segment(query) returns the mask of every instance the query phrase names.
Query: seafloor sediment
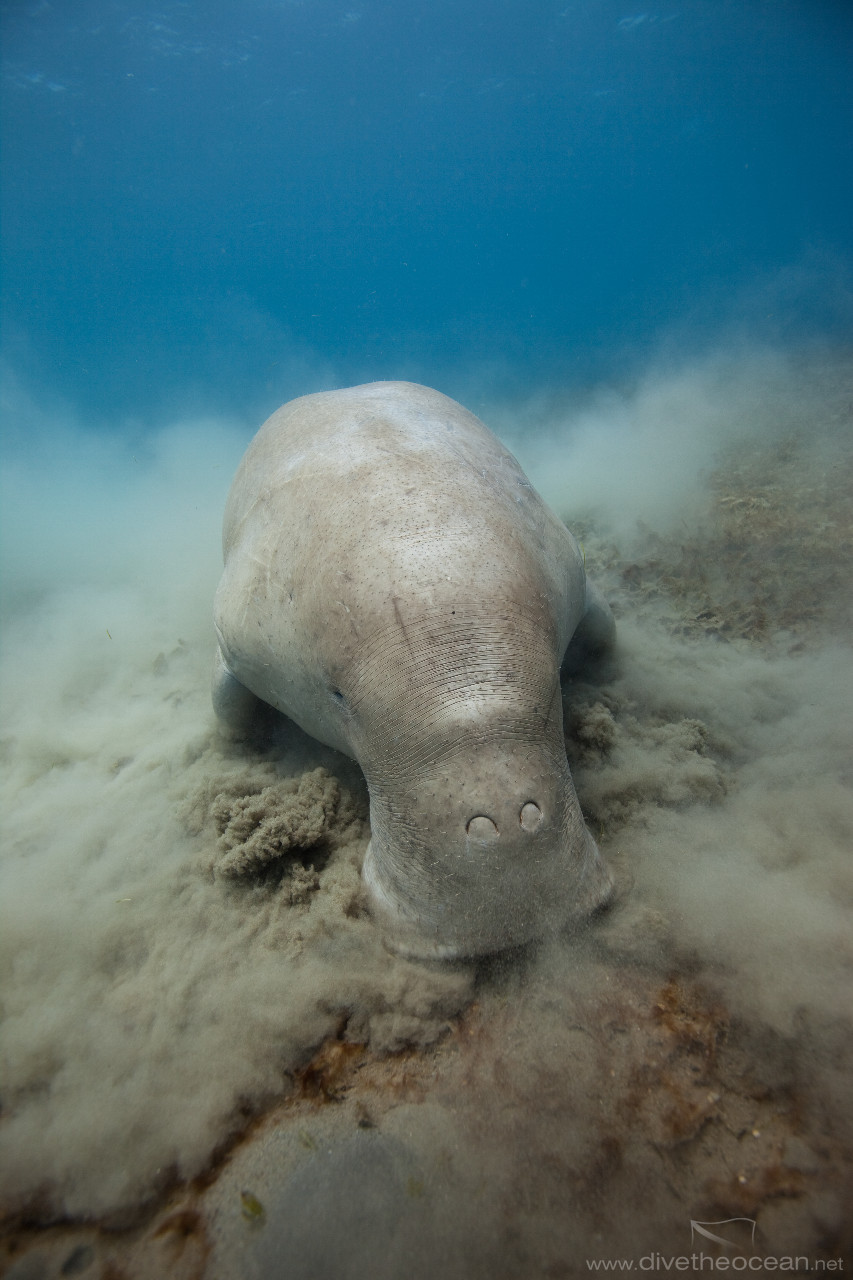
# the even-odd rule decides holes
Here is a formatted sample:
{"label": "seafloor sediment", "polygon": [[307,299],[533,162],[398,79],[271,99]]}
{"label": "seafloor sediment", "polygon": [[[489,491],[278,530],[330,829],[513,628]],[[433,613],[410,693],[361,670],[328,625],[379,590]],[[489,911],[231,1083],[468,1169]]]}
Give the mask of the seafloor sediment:
{"label": "seafloor sediment", "polygon": [[[708,476],[702,503],[674,533],[646,528],[621,541],[591,519],[581,529],[588,569],[614,604],[621,635],[618,653],[565,689],[567,746],[582,806],[618,881],[615,902],[583,932],[473,966],[414,966],[375,958],[357,876],[366,838],[364,794],[356,777],[329,758],[299,770],[271,734],[261,754],[227,746],[213,736],[196,748],[174,802],[196,851],[190,873],[224,894],[228,913],[247,930],[269,928],[290,983],[307,974],[327,1005],[325,1023],[313,1012],[283,1051],[278,1082],[246,1099],[204,1167],[188,1178],[169,1170],[134,1203],[68,1212],[47,1186],[9,1206],[2,1246],[7,1275],[23,1280],[64,1275],[221,1280],[256,1277],[568,1277],[588,1273],[594,1260],[697,1254],[807,1258],[811,1267],[853,1260],[853,1026],[850,979],[850,761],[837,758],[849,693],[850,558],[853,545],[851,402],[839,391],[819,421],[796,422],[780,436],[731,446]],[[731,1220],[732,1246],[717,1244],[694,1227]],[[376,962],[365,978],[348,970],[362,947]],[[337,953],[327,943],[342,920],[352,941]]]}

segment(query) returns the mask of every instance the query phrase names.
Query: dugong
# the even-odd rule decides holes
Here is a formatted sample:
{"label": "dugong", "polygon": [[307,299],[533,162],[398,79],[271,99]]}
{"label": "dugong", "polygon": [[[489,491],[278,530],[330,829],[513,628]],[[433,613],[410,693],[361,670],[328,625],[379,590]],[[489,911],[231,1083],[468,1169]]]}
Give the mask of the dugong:
{"label": "dugong", "polygon": [[379,382],[294,399],[276,411],[257,432],[238,469],[226,505],[223,537],[225,565],[213,610],[219,645],[213,687],[214,710],[232,733],[245,735],[263,702],[279,710],[315,738],[357,760],[369,788],[371,834],[362,872],[370,908],[393,949],[422,958],[473,956],[528,942],[592,911],[608,898],[612,881],[583,819],[569,770],[563,734],[560,667],[571,641],[571,660],[611,644],[615,629],[609,607],[585,577],[583,557],[572,535],[532,488],[516,460],[477,417],[440,392],[406,382]]}

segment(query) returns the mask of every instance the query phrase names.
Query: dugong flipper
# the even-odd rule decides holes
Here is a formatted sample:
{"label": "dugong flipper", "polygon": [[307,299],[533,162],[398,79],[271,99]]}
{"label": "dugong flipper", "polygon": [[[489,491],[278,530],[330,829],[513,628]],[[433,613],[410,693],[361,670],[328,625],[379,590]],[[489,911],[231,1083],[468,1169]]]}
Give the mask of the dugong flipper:
{"label": "dugong flipper", "polygon": [[296,399],[275,412],[255,436],[238,470],[227,503],[224,526],[225,567],[214,607],[220,648],[214,680],[214,704],[223,721],[242,734],[263,702],[282,711],[312,736],[358,760],[369,786],[371,835],[363,872],[372,910],[396,948],[417,956],[455,956],[488,952],[535,938],[600,905],[612,884],[579,808],[565,753],[559,671],[568,646],[589,652],[611,644],[615,629],[608,605],[587,583],[578,544],[529,484],[515,459],[475,416],[437,391],[406,383],[375,383]]}

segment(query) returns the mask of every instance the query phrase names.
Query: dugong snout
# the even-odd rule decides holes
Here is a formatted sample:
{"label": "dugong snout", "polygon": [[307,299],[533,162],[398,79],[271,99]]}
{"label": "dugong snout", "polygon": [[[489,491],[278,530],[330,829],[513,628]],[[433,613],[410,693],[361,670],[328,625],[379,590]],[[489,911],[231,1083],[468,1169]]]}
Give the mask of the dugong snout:
{"label": "dugong snout", "polygon": [[414,791],[390,797],[375,787],[371,790],[371,837],[363,872],[371,907],[392,946],[405,953],[426,958],[481,954],[530,941],[587,914],[608,897],[612,883],[581,813],[563,749],[546,750],[516,740],[482,744],[467,758],[458,753],[419,782]]}

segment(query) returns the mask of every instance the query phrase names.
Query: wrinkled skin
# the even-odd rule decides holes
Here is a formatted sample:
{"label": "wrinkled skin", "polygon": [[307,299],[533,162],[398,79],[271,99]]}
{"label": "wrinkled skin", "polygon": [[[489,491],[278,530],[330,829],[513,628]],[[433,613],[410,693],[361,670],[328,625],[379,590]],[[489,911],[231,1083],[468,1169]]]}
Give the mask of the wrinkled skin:
{"label": "wrinkled skin", "polygon": [[571,640],[573,653],[602,649],[613,641],[613,616],[586,579],[578,544],[529,484],[515,459],[475,416],[442,394],[411,383],[378,383],[296,399],[274,413],[254,438],[233,481],[224,522],[225,567],[214,605],[220,649],[213,682],[216,713],[235,734],[247,733],[262,701],[278,709],[316,738],[356,759],[365,774],[370,794],[371,839],[362,871],[372,909],[392,946],[408,954],[426,957],[474,955],[524,943],[594,909],[609,895],[611,880],[584,823],[566,760],[559,669]]}

